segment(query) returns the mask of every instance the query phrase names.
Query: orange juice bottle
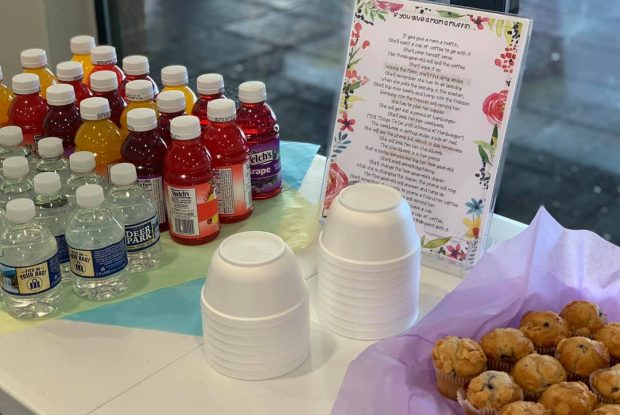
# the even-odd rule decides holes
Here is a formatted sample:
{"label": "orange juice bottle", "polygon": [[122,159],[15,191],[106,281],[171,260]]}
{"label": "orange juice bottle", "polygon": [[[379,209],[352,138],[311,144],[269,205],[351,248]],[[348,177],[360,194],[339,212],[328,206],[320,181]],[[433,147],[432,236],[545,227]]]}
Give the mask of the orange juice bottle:
{"label": "orange juice bottle", "polygon": [[159,117],[156,104],[154,100],[154,93],[153,84],[147,80],[134,80],[127,83],[125,87],[125,91],[127,100],[127,105],[123,111],[120,118],[121,130],[121,137],[126,138],[128,134],[127,117],[128,112],[137,108],[148,108],[153,109],[158,117]]}
{"label": "orange juice bottle", "polygon": [[3,79],[3,75],[1,65],[0,67],[0,128],[8,125],[9,121],[9,115],[8,117],[9,108],[14,98],[14,97],[9,88],[2,83]]}
{"label": "orange juice bottle", "polygon": [[27,49],[21,52],[20,57],[20,63],[24,73],[33,73],[39,77],[41,90],[41,95],[45,100],[46,96],[46,91],[49,86],[56,84],[56,79],[52,71],[47,66],[47,58],[46,51],[42,49],[34,48],[32,49]]}
{"label": "orange juice bottle", "polygon": [[93,69],[93,65],[91,59],[91,52],[95,45],[95,40],[93,36],[87,35],[79,35],[71,38],[70,43],[70,48],[73,55],[71,60],[81,63],[83,68],[83,77],[82,82],[86,83]]}
{"label": "orange juice bottle", "polygon": [[110,107],[108,102],[105,98],[97,97],[84,99],[80,105],[80,112],[83,122],[76,134],[75,141],[76,146],[75,151],[89,151],[95,154],[96,160],[97,172],[103,177],[108,177],[108,173],[109,167],[121,161],[121,149],[123,142],[119,128],[110,119]]}
{"label": "orange juice bottle", "polygon": [[193,107],[197,99],[196,95],[188,86],[189,81],[186,67],[181,65],[172,65],[164,67],[161,71],[161,80],[164,87],[161,91],[178,90],[183,92],[186,98],[186,112],[192,115]]}

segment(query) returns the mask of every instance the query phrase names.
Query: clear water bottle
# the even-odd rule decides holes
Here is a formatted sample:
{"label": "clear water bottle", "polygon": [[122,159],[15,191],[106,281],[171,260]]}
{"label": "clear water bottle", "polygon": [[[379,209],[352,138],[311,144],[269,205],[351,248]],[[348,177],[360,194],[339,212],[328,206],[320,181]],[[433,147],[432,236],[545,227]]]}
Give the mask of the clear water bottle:
{"label": "clear water bottle", "polygon": [[99,301],[113,298],[126,291],[129,282],[127,270],[128,260],[124,227],[104,204],[104,192],[102,186],[95,184],[88,184],[78,188],[76,192],[77,209],[71,216],[68,222],[65,236],[69,248],[70,268],[73,278],[73,285],[75,293],[82,298]]}
{"label": "clear water bottle", "polygon": [[29,148],[23,144],[23,133],[21,128],[17,126],[7,126],[0,129],[0,162],[10,157],[19,156],[23,156],[28,159],[30,164],[34,166],[36,163],[36,158]]}
{"label": "clear water bottle", "polygon": [[40,158],[36,165],[36,173],[51,172],[55,172],[59,174],[62,182],[66,182],[70,174],[69,162],[64,155],[63,141],[57,137],[47,137],[40,140],[37,145]]}
{"label": "clear water bottle", "polygon": [[30,173],[30,167],[27,159],[23,156],[14,156],[4,160],[2,164],[4,177],[4,181],[0,185],[0,209],[5,210],[8,202],[13,199],[22,198],[32,199],[34,195],[33,192],[33,183],[28,177]]}
{"label": "clear water bottle", "polygon": [[34,201],[37,212],[35,222],[49,230],[55,238],[58,246],[58,257],[61,268],[63,283],[71,282],[69,267],[69,258],[68,249],[65,237],[66,224],[70,211],[68,201],[61,192],[61,177],[56,172],[45,172],[37,174],[34,178],[34,189],[36,195]]}
{"label": "clear water bottle", "polygon": [[104,185],[103,180],[95,171],[96,165],[95,156],[93,153],[86,151],[80,151],[72,154],[69,158],[71,174],[66,183],[63,190],[63,193],[72,209],[76,207],[76,192],[79,187],[88,184],[97,184],[102,186]]}
{"label": "clear water bottle", "polygon": [[156,267],[159,262],[160,252],[160,235],[157,211],[149,196],[137,182],[137,174],[135,166],[130,163],[121,163],[113,166],[110,170],[110,178],[112,186],[109,192],[108,203],[116,217],[125,226],[125,237],[129,259],[128,271],[133,272],[143,272]]}
{"label": "clear water bottle", "polygon": [[19,198],[11,201],[7,204],[7,217],[9,225],[0,236],[0,270],[2,277],[3,302],[8,313],[14,317],[20,319],[29,320],[44,317],[53,313],[59,309],[62,294],[60,265],[58,260],[56,240],[48,229],[34,222],[35,216],[35,207],[32,200]]}

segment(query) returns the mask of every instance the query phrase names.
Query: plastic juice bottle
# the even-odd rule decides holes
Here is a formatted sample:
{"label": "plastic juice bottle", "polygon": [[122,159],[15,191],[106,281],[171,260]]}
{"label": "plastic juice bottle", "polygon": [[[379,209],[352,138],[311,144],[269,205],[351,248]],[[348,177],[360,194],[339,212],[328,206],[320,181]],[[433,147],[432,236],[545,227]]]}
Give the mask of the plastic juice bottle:
{"label": "plastic juice bottle", "polygon": [[236,109],[234,101],[227,99],[216,99],[208,103],[208,115],[210,123],[202,133],[201,140],[207,148],[213,159],[212,165],[215,175],[215,182],[218,195],[218,207],[219,217],[222,223],[231,223],[243,220],[252,215],[253,207],[251,189],[249,150],[244,134],[236,123]]}
{"label": "plastic juice bottle", "polygon": [[251,81],[240,84],[238,95],[241,105],[237,112],[237,122],[246,136],[250,149],[250,156],[252,187],[252,195],[254,199],[267,199],[280,193],[282,188],[282,179],[280,153],[279,127],[275,115],[272,110],[266,103],[266,88],[264,83],[256,81]]}
{"label": "plastic juice bottle", "polygon": [[14,97],[9,88],[3,84],[3,77],[2,68],[0,65],[0,128],[8,125],[9,121],[9,114],[8,116],[9,108],[14,98]]}
{"label": "plastic juice bottle", "polygon": [[199,97],[193,108],[192,115],[197,116],[200,120],[202,130],[204,131],[209,122],[207,111],[208,103],[216,99],[225,98],[223,91],[224,91],[224,81],[222,75],[215,73],[211,73],[200,75],[197,80],[197,88],[199,95]]}
{"label": "plastic juice bottle", "polygon": [[188,83],[189,83],[187,70],[185,66],[179,65],[171,65],[164,67],[161,71],[161,77],[164,87],[162,91],[177,90],[181,91],[185,95],[186,101],[186,111],[188,114],[192,114],[194,104],[197,98],[193,91],[189,88]]}
{"label": "plastic juice bottle", "polygon": [[93,96],[92,92],[87,85],[83,83],[83,67],[79,62],[69,61],[59,63],[56,67],[56,75],[59,83],[71,85],[74,90],[78,107],[82,100]]}
{"label": "plastic juice bottle", "polygon": [[180,116],[171,121],[171,133],[174,140],[172,146],[166,156],[164,167],[164,185],[170,233],[173,240],[183,245],[197,245],[206,243],[216,238],[220,231],[217,197],[215,193],[211,163],[211,158],[208,151],[200,141],[201,130],[198,118],[193,116]]}
{"label": "plastic juice bottle", "polygon": [[126,86],[127,104],[121,115],[120,121],[121,125],[121,133],[122,137],[126,137],[128,133],[127,124],[127,115],[129,111],[139,108],[149,108],[154,110],[157,117],[157,104],[153,101],[154,95],[152,84],[146,80],[136,80],[128,82]]}
{"label": "plastic juice bottle", "polygon": [[159,89],[156,83],[149,75],[149,71],[150,71],[148,58],[146,56],[138,55],[131,55],[123,58],[122,65],[123,70],[126,76],[124,83],[121,85],[120,92],[123,97],[125,97],[125,85],[129,82],[135,80],[147,80],[152,84],[154,95],[156,97],[159,93]]}
{"label": "plastic juice bottle", "polygon": [[87,151],[91,152],[95,155],[98,174],[103,177],[108,177],[108,168],[114,164],[120,162],[121,158],[120,150],[123,143],[118,127],[109,119],[110,115],[110,108],[107,100],[100,97],[93,97],[83,101],[80,108],[81,117],[83,122],[76,135],[75,142],[76,146],[75,151]]}
{"label": "plastic juice bottle", "polygon": [[118,80],[115,74],[111,71],[100,71],[92,74],[90,81],[91,90],[92,90],[95,97],[101,97],[106,99],[109,103],[111,111],[110,119],[120,128],[121,126],[120,120],[123,112],[127,104],[125,100],[120,95],[118,91]]}
{"label": "plastic juice bottle", "polygon": [[39,77],[41,90],[41,95],[46,99],[46,91],[49,86],[56,84],[56,79],[52,71],[47,66],[47,58],[45,50],[36,48],[32,49],[27,49],[21,52],[20,57],[20,62],[24,73],[31,73],[36,75]]}
{"label": "plastic juice bottle", "polygon": [[121,69],[117,65],[117,59],[116,50],[113,46],[103,45],[94,47],[91,52],[91,59],[93,66],[91,73],[84,79],[87,79],[87,84],[92,87],[90,83],[90,76],[99,71],[112,71],[117,76],[117,87],[121,85],[125,79],[125,75]]}
{"label": "plastic juice bottle", "polygon": [[137,182],[150,196],[156,208],[160,230],[164,231],[168,229],[165,210],[163,180],[164,161],[167,150],[167,146],[163,139],[159,136],[157,128],[157,120],[155,111],[149,108],[139,108],[129,111],[127,118],[129,133],[121,149],[121,153],[123,160],[133,164],[137,172]]}
{"label": "plastic juice bottle", "polygon": [[87,35],[79,35],[71,38],[70,43],[71,51],[73,55],[71,60],[80,63],[83,68],[84,77],[83,81],[85,84],[93,69],[93,65],[91,59],[91,53],[95,46],[95,40],[93,36]]}
{"label": "plastic juice bottle", "polygon": [[76,99],[74,90],[71,85],[63,84],[58,84],[48,88],[47,95],[47,102],[49,106],[49,110],[44,119],[43,126],[43,137],[57,137],[62,139],[65,153],[68,157],[74,151],[75,145],[75,137],[78,130],[82,123],[79,110],[76,104]]}
{"label": "plastic juice bottle", "polygon": [[15,97],[9,110],[9,124],[17,126],[21,128],[23,135],[23,143],[32,150],[35,150],[35,142],[42,136],[43,126],[43,122],[48,110],[47,102],[40,96],[40,85],[38,75],[29,73],[15,75],[12,79],[12,87]]}
{"label": "plastic juice bottle", "polygon": [[158,110],[160,115],[158,119],[158,132],[169,148],[172,146],[172,140],[170,132],[170,123],[172,119],[182,115],[186,115],[185,108],[186,108],[185,95],[180,91],[173,90],[171,91],[164,91],[159,94],[156,101]]}

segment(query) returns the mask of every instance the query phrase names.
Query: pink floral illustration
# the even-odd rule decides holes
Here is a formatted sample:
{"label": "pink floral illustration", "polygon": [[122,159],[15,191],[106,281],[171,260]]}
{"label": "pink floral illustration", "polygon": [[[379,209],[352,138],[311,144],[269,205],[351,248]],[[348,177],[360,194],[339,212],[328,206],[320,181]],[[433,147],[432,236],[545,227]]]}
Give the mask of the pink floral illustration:
{"label": "pink floral illustration", "polygon": [[502,69],[506,73],[511,73],[513,72],[517,57],[517,51],[516,47],[511,45],[505,48],[502,54],[500,54],[500,58],[495,59],[495,65]]}
{"label": "pink floral illustration", "polygon": [[454,246],[448,244],[447,249],[448,253],[447,256],[453,259],[461,261],[465,259],[467,257],[466,256],[465,252],[461,249],[461,246],[462,245],[458,244]]}
{"label": "pink floral illustration", "polygon": [[399,10],[404,7],[404,4],[400,3],[392,2],[381,0],[373,0],[375,7],[379,8],[379,9],[391,12],[395,12]]}
{"label": "pink floral illustration", "polygon": [[342,118],[338,119],[337,122],[341,124],[340,129],[342,131],[348,130],[348,131],[352,132],[354,131],[353,126],[356,122],[354,119],[350,119],[349,120],[348,115],[346,112],[342,113]]}
{"label": "pink floral illustration", "polygon": [[485,23],[489,21],[489,18],[479,16],[473,17],[475,16],[470,16],[470,20],[477,26],[478,30],[484,30],[484,26],[483,23]]}
{"label": "pink floral illustration", "polygon": [[493,93],[486,98],[483,103],[482,109],[488,120],[491,124],[500,124],[502,123],[508,94],[508,90],[503,90],[499,92]]}
{"label": "pink floral illustration", "polygon": [[349,181],[347,176],[345,172],[339,167],[337,163],[333,162],[330,165],[330,166],[325,197],[324,206],[325,209],[329,209],[333,201],[340,192],[343,189],[348,186]]}

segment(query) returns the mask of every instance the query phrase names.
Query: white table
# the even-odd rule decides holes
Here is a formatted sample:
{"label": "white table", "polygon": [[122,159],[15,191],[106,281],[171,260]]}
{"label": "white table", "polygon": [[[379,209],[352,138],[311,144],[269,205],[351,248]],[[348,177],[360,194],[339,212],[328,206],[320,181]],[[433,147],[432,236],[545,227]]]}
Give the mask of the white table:
{"label": "white table", "polygon": [[[335,335],[322,327],[316,315],[316,277],[307,281],[311,297],[312,353],[302,367],[282,378],[258,382],[239,381],[222,376],[209,367],[202,357],[202,338],[172,333],[69,321],[57,320],[0,337],[0,415],[38,414],[53,415],[92,414],[133,414],[262,414],[269,415],[292,414],[329,414],[349,362],[372,343],[352,340]],[[457,286],[461,279],[427,268],[422,268],[421,317],[433,308],[446,294]],[[300,189],[309,200],[317,200],[325,159],[317,155]],[[520,233],[524,225],[496,216],[492,222],[492,241],[502,240]]]}

